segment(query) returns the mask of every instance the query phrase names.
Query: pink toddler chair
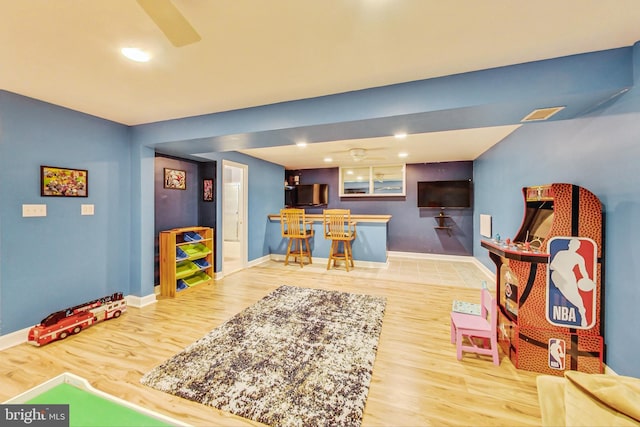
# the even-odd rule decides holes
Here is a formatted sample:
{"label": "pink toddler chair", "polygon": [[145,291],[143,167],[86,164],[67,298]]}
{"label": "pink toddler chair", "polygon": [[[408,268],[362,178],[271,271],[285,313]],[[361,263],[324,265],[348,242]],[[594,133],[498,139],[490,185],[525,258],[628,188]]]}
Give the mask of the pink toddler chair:
{"label": "pink toddler chair", "polygon": [[[455,312],[451,312],[451,342],[456,344],[457,348],[457,359],[461,360],[463,351],[492,356],[494,365],[499,365],[500,361],[498,353],[497,336],[497,310],[496,299],[492,297],[488,289],[481,289],[481,314],[477,315]],[[475,339],[481,339],[483,346],[479,346]],[[465,336],[469,344],[464,343]]]}

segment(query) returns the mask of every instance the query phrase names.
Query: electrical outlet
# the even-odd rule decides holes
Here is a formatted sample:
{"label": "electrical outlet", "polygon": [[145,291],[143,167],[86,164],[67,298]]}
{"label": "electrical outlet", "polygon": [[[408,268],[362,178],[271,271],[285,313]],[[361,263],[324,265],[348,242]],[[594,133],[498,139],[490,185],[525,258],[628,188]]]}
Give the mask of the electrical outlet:
{"label": "electrical outlet", "polygon": [[46,217],[47,213],[46,204],[22,204],[22,217]]}
{"label": "electrical outlet", "polygon": [[81,215],[94,215],[94,205],[92,204],[82,204],[81,207]]}

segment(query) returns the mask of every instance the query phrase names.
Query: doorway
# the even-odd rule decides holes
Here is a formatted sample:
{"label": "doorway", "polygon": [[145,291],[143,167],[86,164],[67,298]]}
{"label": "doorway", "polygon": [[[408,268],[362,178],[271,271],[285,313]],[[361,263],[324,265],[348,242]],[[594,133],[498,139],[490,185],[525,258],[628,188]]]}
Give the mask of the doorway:
{"label": "doorway", "polygon": [[226,275],[245,268],[247,261],[248,248],[247,237],[247,212],[248,190],[247,182],[248,166],[223,159],[222,188],[222,274]]}

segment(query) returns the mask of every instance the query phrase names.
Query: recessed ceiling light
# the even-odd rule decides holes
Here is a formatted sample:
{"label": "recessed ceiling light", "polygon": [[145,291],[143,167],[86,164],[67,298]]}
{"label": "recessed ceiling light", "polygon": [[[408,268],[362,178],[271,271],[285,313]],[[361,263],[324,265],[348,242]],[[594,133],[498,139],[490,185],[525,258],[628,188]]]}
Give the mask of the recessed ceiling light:
{"label": "recessed ceiling light", "polygon": [[147,62],[151,59],[151,55],[149,53],[142,50],[138,48],[133,48],[130,47],[126,48],[122,48],[121,53],[127,58],[137,62]]}
{"label": "recessed ceiling light", "polygon": [[396,139],[403,139],[407,137],[407,134],[405,133],[398,133],[394,134],[394,136]]}
{"label": "recessed ceiling light", "polygon": [[300,141],[296,142],[296,144],[297,146],[302,148],[307,146],[307,142],[303,141]]}
{"label": "recessed ceiling light", "polygon": [[347,170],[347,172],[345,172],[349,175],[353,175],[354,174],[353,170]]}
{"label": "recessed ceiling light", "polygon": [[403,158],[404,158],[408,157],[408,153],[404,152],[400,152],[399,154],[398,152],[398,157]]}
{"label": "recessed ceiling light", "polygon": [[331,162],[334,160],[330,157],[325,157],[324,160],[324,162]]}

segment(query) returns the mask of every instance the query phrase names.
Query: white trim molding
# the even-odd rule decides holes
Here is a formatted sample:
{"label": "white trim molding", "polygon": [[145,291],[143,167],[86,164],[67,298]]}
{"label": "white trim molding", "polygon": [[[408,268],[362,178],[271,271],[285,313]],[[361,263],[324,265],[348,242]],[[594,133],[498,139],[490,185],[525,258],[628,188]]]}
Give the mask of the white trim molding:
{"label": "white trim molding", "polygon": [[4,350],[17,345],[28,342],[27,341],[28,334],[31,327],[29,327],[24,329],[0,336],[0,350]]}
{"label": "white trim molding", "polygon": [[140,308],[153,304],[157,302],[156,294],[154,293],[149,295],[141,297],[137,296],[131,295],[126,296],[127,305],[131,307]]}
{"label": "white trim molding", "polygon": [[[388,262],[374,262],[370,261],[354,260],[358,267],[371,268],[388,268]],[[271,260],[280,262],[284,262],[286,255],[284,254],[272,254],[262,261],[260,262]],[[314,264],[322,265],[328,263],[328,258],[322,258],[314,256],[313,261]],[[291,260],[290,263],[294,263]]]}

